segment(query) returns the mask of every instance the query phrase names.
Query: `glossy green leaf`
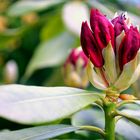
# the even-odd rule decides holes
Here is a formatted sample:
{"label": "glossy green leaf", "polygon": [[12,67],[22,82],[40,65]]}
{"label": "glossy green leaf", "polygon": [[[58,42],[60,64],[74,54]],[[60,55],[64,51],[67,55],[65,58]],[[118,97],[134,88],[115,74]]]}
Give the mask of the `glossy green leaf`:
{"label": "glossy green leaf", "polygon": [[71,47],[73,47],[75,40],[73,36],[67,32],[64,32],[55,37],[50,40],[48,40],[45,42],[41,43],[38,47],[38,48],[35,52],[27,68],[26,74],[25,74],[28,78],[35,70],[43,68],[57,66],[61,64],[65,61]]}
{"label": "glossy green leaf", "polygon": [[53,6],[61,3],[65,1],[63,0],[50,0],[52,1],[48,0],[40,1],[30,0],[26,1],[28,0],[21,0],[19,1],[18,1],[12,5],[8,11],[8,15],[13,16],[21,16],[27,13],[34,11],[38,11],[49,8],[51,6]]}
{"label": "glossy green leaf", "polygon": [[75,88],[65,87],[37,87],[33,86],[15,85],[7,85],[3,86],[0,86],[0,116],[9,120],[11,120],[19,123],[28,124],[37,124],[54,121],[60,119],[67,117],[81,109],[87,106],[100,98],[99,96],[100,94],[95,93],[91,93],[87,91]]}
{"label": "glossy green leaf", "polygon": [[40,126],[28,128],[14,131],[2,132],[0,134],[0,139],[3,140],[39,140],[51,138],[67,133],[72,132],[78,130],[78,127],[76,127],[68,125],[52,125],[48,126]]}

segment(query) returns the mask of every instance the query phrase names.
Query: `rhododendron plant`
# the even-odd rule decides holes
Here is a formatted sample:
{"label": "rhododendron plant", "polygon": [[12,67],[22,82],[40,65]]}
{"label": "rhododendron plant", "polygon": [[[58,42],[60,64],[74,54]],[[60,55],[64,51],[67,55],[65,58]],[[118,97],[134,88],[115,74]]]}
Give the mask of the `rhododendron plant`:
{"label": "rhododendron plant", "polygon": [[[13,136],[14,140],[29,139],[35,139],[37,140],[53,138],[66,133],[81,130],[92,131],[101,135],[98,135],[106,140],[115,140],[118,133],[118,125],[122,128],[122,125],[128,124],[128,129],[123,126],[125,132],[123,132],[121,128],[121,135],[134,127],[130,127],[129,121],[139,126],[140,126],[140,120],[138,116],[133,116],[132,111],[138,111],[134,110],[125,109],[124,105],[132,103],[139,106],[140,101],[133,95],[124,93],[124,90],[128,89],[132,83],[136,81],[140,73],[140,53],[139,49],[140,45],[140,34],[137,27],[132,24],[125,13],[118,15],[116,14],[113,19],[109,19],[98,10],[92,8],[90,16],[90,23],[84,20],[81,24],[81,47],[75,48],[72,49],[63,65],[63,70],[64,80],[67,86],[74,86],[72,87],[43,87],[20,85],[6,85],[0,86],[0,117],[19,123],[29,125],[33,125],[46,124],[51,122],[55,123],[62,122],[61,120],[65,118],[72,119],[67,123],[70,125],[62,124],[35,127],[23,129],[16,131],[6,131],[0,133],[0,140],[10,140]],[[95,90],[81,89],[87,87],[90,80],[93,86],[101,90]],[[99,119],[98,121],[101,125],[93,126],[95,119]],[[52,52],[58,47],[65,44],[60,43],[55,49],[50,48]],[[123,123],[119,124],[115,126],[120,118]],[[51,60],[54,64],[57,59],[54,54],[55,61]],[[99,106],[98,110],[92,106]],[[59,54],[61,51],[55,51]],[[79,113],[80,109],[85,109],[80,112]],[[65,33],[62,37],[67,36]],[[61,54],[57,56],[61,58]],[[56,78],[56,74],[52,77]],[[103,119],[105,123],[101,123]],[[44,63],[47,60],[43,60]],[[90,109],[89,112],[86,110]],[[125,120],[122,119],[124,116]],[[67,122],[67,120],[63,122]]]}

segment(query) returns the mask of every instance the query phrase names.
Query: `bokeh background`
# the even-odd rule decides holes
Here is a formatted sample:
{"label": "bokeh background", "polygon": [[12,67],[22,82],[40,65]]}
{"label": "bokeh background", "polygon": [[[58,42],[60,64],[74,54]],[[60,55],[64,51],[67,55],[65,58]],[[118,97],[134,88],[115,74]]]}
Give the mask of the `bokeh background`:
{"label": "bokeh background", "polygon": [[[102,11],[108,18],[112,18],[117,11],[119,13],[127,11],[128,15],[131,19],[132,23],[136,25],[140,25],[140,0],[73,0],[0,0],[0,84],[13,84],[13,83],[30,85],[45,86],[68,86],[64,81],[65,76],[63,73],[63,66],[72,48],[80,47],[80,33],[81,25],[82,21],[89,20],[89,14],[91,8],[96,8]],[[139,133],[140,129],[132,124],[130,124],[126,122],[120,122],[121,126],[118,131],[118,135],[117,139],[120,140],[126,139],[135,140],[140,139]],[[101,120],[98,124],[98,118],[104,115],[95,110],[94,112],[87,109],[82,113],[80,112],[73,117],[73,123],[82,123],[78,121],[81,120],[84,122],[85,117],[92,115],[92,120],[90,117],[85,119],[90,123],[101,125]],[[97,139],[101,137],[97,135],[85,132],[84,133],[80,133],[76,134],[73,133],[59,137],[60,138],[71,138],[92,139],[94,138]],[[0,127],[2,129],[10,129],[12,130],[27,127],[22,125],[16,124],[3,119],[0,119],[1,126]],[[130,89],[124,92],[133,94],[139,98],[140,96],[140,80],[137,81]],[[60,123],[71,123],[69,118]],[[90,85],[85,88],[96,90]],[[130,131],[124,132],[126,127]],[[125,136],[121,136],[125,133]],[[132,108],[136,108],[135,106]],[[140,112],[138,115],[140,116]]]}

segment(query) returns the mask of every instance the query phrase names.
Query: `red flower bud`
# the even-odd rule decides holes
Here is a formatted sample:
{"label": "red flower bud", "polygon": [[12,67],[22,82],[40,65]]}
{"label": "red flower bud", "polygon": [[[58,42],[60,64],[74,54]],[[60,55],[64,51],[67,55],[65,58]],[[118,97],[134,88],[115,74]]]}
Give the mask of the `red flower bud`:
{"label": "red flower bud", "polygon": [[124,14],[120,14],[122,15],[118,16],[112,20],[113,26],[114,24],[115,37],[119,35],[120,35],[123,30],[126,32],[128,29],[127,24],[125,22],[126,18]]}
{"label": "red flower bud", "polygon": [[79,48],[76,48],[72,49],[72,50],[64,65],[64,66],[68,64],[69,63],[73,65],[75,68],[77,64],[79,59],[81,59],[83,62],[82,68],[83,66],[83,68],[86,67],[87,63],[88,63],[88,59],[87,58],[81,48],[81,50],[80,50]]}
{"label": "red flower bud", "polygon": [[129,30],[126,33],[125,37],[123,39],[119,48],[119,65],[121,70],[122,70],[124,65],[133,59],[134,59],[134,58],[136,55],[139,49],[140,45],[140,35],[136,27],[131,26]]}
{"label": "red flower bud", "polygon": [[95,66],[98,67],[102,67],[103,65],[103,57],[101,53],[100,49],[97,44],[95,40],[95,37],[93,35],[91,30],[90,30],[88,25],[87,22],[83,22],[82,24],[81,33],[81,45],[83,49],[84,52],[89,59],[90,57],[90,59]]}
{"label": "red flower bud", "polygon": [[114,31],[112,23],[105,17],[107,16],[105,16],[97,10],[92,9],[91,11],[90,18],[90,22],[91,28],[94,34],[95,34],[95,38],[99,47],[102,49],[106,47],[111,39],[112,46],[114,47]]}
{"label": "red flower bud", "polygon": [[[82,23],[81,34],[81,45],[86,56],[90,59],[93,64],[89,63],[87,69],[88,67],[88,75],[89,79],[94,86],[100,89],[110,91],[120,92],[126,89],[133,83],[136,81],[139,74],[138,72],[140,69],[140,61],[139,59],[140,55],[139,51],[140,43],[140,34],[137,29],[136,27],[130,26],[131,27],[127,26],[130,25],[129,18],[127,19],[124,14],[121,15],[112,20],[112,23],[101,13],[97,10],[92,9],[91,11],[90,20],[91,30],[89,27],[86,21]],[[95,69],[94,66],[99,68]]]}
{"label": "red flower bud", "polygon": [[88,81],[87,71],[86,73],[86,67],[88,63],[88,59],[84,53],[81,47],[76,48],[72,49],[64,65],[63,69],[64,81],[67,86],[70,86],[82,88],[88,87],[87,86],[89,82]]}

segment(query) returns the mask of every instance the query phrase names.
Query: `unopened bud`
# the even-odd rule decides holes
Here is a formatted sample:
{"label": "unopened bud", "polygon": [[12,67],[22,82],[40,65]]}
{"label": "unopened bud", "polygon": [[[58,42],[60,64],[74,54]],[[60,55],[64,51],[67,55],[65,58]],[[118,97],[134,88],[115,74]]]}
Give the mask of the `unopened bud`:
{"label": "unopened bud", "polygon": [[126,15],[126,13],[117,16],[113,19],[111,20],[107,19],[107,17],[98,10],[94,9],[91,10],[90,19],[90,27],[86,21],[82,23],[81,32],[81,45],[84,52],[91,62],[88,66],[88,76],[90,81],[93,85],[99,89],[105,90],[106,91],[113,90],[118,92],[119,93],[126,89],[137,80],[137,79],[140,74],[140,49],[139,51],[140,45],[140,34],[137,28],[131,24],[129,19]]}
{"label": "unopened bud", "polygon": [[87,87],[88,83],[88,79],[86,71],[86,68],[88,60],[86,56],[84,54],[81,48],[81,47],[73,49],[72,50],[66,61],[64,65],[63,71],[64,73],[64,80],[66,84],[66,85],[74,87],[84,88]]}
{"label": "unopened bud", "polygon": [[135,96],[127,94],[120,94],[119,98],[123,100],[133,100],[137,99]]}

